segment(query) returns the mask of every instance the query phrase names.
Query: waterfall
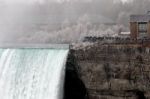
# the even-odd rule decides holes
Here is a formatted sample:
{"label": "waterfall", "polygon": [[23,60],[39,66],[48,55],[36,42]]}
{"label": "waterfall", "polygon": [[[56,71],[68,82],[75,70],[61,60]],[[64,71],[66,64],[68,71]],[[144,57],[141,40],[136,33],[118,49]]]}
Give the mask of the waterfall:
{"label": "waterfall", "polygon": [[35,48],[26,48],[10,49],[6,49],[2,48],[4,49],[0,49],[0,99],[62,99],[63,93],[63,89],[65,70],[65,66],[66,60],[68,53],[68,49],[61,49]]}

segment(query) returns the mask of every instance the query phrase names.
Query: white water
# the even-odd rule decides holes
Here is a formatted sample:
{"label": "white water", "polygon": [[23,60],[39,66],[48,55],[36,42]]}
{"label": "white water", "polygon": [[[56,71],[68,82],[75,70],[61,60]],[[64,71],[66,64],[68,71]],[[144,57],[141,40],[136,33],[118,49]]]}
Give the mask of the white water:
{"label": "white water", "polygon": [[65,68],[65,64],[68,52],[68,50],[62,49],[0,49],[0,99],[62,99],[63,91],[64,74]]}

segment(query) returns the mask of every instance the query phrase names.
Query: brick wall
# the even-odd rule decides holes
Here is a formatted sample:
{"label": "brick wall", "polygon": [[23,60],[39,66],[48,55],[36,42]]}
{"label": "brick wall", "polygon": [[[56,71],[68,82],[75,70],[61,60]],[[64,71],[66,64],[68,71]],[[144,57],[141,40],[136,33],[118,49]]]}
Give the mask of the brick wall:
{"label": "brick wall", "polygon": [[138,26],[137,22],[130,22],[130,28],[131,34],[131,38],[136,39],[138,35]]}

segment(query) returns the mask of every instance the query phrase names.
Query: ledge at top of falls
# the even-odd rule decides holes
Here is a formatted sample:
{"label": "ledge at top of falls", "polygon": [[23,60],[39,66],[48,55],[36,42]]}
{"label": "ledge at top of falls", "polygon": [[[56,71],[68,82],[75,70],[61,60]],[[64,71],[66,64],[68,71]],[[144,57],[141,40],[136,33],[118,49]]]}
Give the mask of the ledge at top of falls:
{"label": "ledge at top of falls", "polygon": [[69,44],[13,44],[3,43],[5,44],[0,44],[0,48],[39,48],[52,49],[69,49]]}

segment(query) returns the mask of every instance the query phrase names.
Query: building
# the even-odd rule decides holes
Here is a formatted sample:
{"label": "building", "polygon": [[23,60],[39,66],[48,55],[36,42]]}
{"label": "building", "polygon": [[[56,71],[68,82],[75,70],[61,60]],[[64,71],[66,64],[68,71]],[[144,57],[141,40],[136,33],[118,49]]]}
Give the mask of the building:
{"label": "building", "polygon": [[121,32],[117,35],[120,37],[125,38],[130,38],[130,34],[132,33],[128,32]]}
{"label": "building", "polygon": [[146,38],[150,38],[150,11],[147,12],[149,13],[142,15],[131,15],[130,18],[130,24],[131,38],[136,39]]}

